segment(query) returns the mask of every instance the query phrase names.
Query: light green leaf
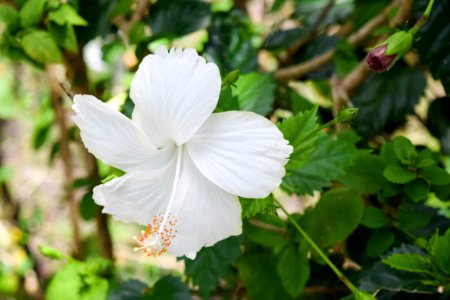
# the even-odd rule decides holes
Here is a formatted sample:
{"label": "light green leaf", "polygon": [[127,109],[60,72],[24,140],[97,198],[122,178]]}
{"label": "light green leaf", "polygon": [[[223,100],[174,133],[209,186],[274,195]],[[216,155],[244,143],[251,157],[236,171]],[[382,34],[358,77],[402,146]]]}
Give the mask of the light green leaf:
{"label": "light green leaf", "polygon": [[0,4],[0,22],[4,22],[8,27],[13,28],[17,25],[18,19],[18,14],[16,10],[9,6],[8,5]]}
{"label": "light green leaf", "polygon": [[232,236],[210,247],[205,247],[199,252],[194,260],[184,259],[185,263],[185,271],[186,275],[191,276],[194,285],[198,286],[201,294],[205,297],[207,297],[209,293],[217,284],[220,278],[224,276],[230,265],[235,262],[236,259],[240,253],[241,237]]}
{"label": "light green leaf", "polygon": [[20,11],[19,14],[20,23],[22,27],[27,27],[36,25],[41,21],[44,11],[44,5],[45,7],[46,0],[28,0],[23,6]]}
{"label": "light green leaf", "polygon": [[303,290],[309,278],[310,274],[310,268],[309,263],[305,255],[302,255],[298,249],[292,245],[291,245],[282,250],[278,257],[277,270],[279,275],[284,286],[286,290],[291,296],[295,298],[299,296]]}
{"label": "light green leaf", "polygon": [[417,175],[413,172],[408,170],[407,168],[400,165],[396,163],[392,163],[387,166],[383,173],[384,176],[390,181],[394,183],[403,184],[407,183],[415,179]]}
{"label": "light green leaf", "polygon": [[268,197],[261,199],[257,199],[239,198],[241,203],[242,209],[242,217],[245,218],[249,218],[267,210],[273,203],[273,196],[271,193]]}
{"label": "light green leaf", "polygon": [[294,170],[304,165],[309,159],[315,148],[315,143],[319,136],[323,134],[319,129],[319,126],[317,122],[317,107],[316,107],[307,111],[298,113],[296,116],[283,120],[278,126],[283,134],[284,138],[288,140],[290,145],[294,146],[294,149],[286,166],[286,170],[290,171]]}
{"label": "light green leaf", "polygon": [[53,23],[50,23],[48,28],[50,33],[59,46],[68,50],[77,54],[78,50],[76,36],[75,31],[72,25],[67,24],[63,26],[58,25]]}
{"label": "light green leaf", "polygon": [[417,155],[417,153],[414,146],[409,139],[406,138],[402,136],[397,136],[392,142],[395,154],[402,164],[410,164],[416,159]]}
{"label": "light green leaf", "polygon": [[450,230],[449,228],[443,236],[436,237],[431,247],[430,252],[431,259],[434,264],[443,272],[448,275],[450,275]]}
{"label": "light green leaf", "polygon": [[282,187],[290,192],[294,192],[300,195],[305,194],[312,194],[315,190],[320,191],[325,187],[330,185],[332,180],[335,180],[344,175],[346,167],[350,166],[358,155],[358,153],[354,145],[339,140],[335,140],[330,136],[327,135],[317,138],[316,146],[309,159],[303,166],[297,169],[283,179]]}
{"label": "light green leaf", "polygon": [[426,273],[430,271],[428,271],[428,265],[429,263],[426,257],[418,254],[401,254],[395,253],[382,260],[383,262],[391,267],[396,269],[401,270],[412,272],[422,272]]}
{"label": "light green leaf", "polygon": [[232,92],[234,96],[237,96],[239,104],[240,110],[247,111],[252,111],[261,115],[267,115],[272,109],[272,104],[274,100],[274,91],[276,84],[273,75],[256,72],[240,75],[238,79],[235,83],[236,87]]}
{"label": "light green leaf", "polygon": [[44,31],[34,31],[25,35],[22,40],[22,45],[24,50],[28,56],[37,61],[44,64],[51,63],[56,63],[61,62],[62,58],[61,53],[59,49],[49,33]]}
{"label": "light green leaf", "polygon": [[39,252],[43,255],[50,258],[58,260],[64,257],[63,253],[61,251],[49,246],[40,245],[38,248]]}
{"label": "light green leaf", "polygon": [[347,238],[359,225],[363,214],[363,200],[361,196],[352,189],[341,187],[335,188],[324,193],[316,206],[305,214],[303,220],[305,229],[312,239],[322,247],[329,247]]}
{"label": "light green leaf", "polygon": [[68,25],[81,26],[86,26],[88,25],[87,21],[83,19],[71,5],[67,4],[62,4],[57,10],[51,11],[48,15],[49,20],[53,21],[57,24],[61,26],[68,24]]}

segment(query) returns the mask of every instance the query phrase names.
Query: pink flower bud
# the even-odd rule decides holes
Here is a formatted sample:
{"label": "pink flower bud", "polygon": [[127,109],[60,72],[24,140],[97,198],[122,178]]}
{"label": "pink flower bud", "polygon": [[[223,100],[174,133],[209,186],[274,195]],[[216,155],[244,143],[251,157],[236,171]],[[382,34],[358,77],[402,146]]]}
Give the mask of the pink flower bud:
{"label": "pink flower bud", "polygon": [[367,62],[370,68],[375,71],[378,72],[384,72],[388,70],[392,65],[397,55],[386,55],[387,44],[385,44],[375,48],[371,51],[369,53],[367,57]]}

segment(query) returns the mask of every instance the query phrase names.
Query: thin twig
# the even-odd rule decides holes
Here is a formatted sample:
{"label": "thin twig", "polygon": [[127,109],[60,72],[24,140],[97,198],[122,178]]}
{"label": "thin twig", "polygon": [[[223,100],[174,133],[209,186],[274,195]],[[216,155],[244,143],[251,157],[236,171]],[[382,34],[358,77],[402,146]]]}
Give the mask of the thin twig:
{"label": "thin twig", "polygon": [[[335,49],[331,49],[320,55],[306,62],[279,69],[275,75],[277,80],[283,82],[289,81],[289,80],[301,77],[320,68],[331,60],[335,53]],[[396,0],[391,3],[379,14],[368,22],[356,32],[349,36],[347,40],[351,46],[355,46],[363,41],[377,28],[389,20],[389,16],[393,8],[399,6],[400,0]]]}
{"label": "thin twig", "polygon": [[128,41],[129,43],[128,37],[130,29],[132,28],[134,24],[140,20],[146,15],[149,13],[150,5],[150,1],[148,0],[137,0],[136,7],[131,16],[128,20],[126,19],[122,16],[118,16],[114,18],[113,22],[120,30],[123,34],[123,38],[128,45]]}

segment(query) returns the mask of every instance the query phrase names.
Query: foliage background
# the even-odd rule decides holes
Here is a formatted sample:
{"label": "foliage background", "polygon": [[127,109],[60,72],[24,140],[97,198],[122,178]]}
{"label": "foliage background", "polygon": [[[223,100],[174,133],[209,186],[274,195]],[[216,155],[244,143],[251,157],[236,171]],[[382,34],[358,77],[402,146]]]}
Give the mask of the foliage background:
{"label": "foliage background", "polygon": [[[364,61],[367,50],[397,30],[411,27],[423,13],[428,2],[424,0],[328,0],[160,0],[156,1],[132,0],[3,0],[0,4],[0,137],[0,299],[7,299],[284,299],[334,299],[353,296],[301,237],[274,202],[279,200],[330,258],[360,290],[375,294],[380,299],[447,299],[450,292],[450,118],[450,45],[449,0],[436,0],[431,16],[415,37],[413,49],[388,72],[374,75]],[[229,238],[201,251],[194,261],[166,256],[151,258],[132,252],[132,235],[139,231],[138,227],[109,220],[92,201],[92,187],[117,172],[93,158],[83,147],[71,120],[70,99],[65,92],[88,93],[115,104],[127,115],[131,114],[134,105],[127,96],[130,82],[140,60],[161,45],[193,48],[218,65],[224,78],[218,111],[235,110],[254,111],[275,121],[294,148],[281,188],[265,199],[242,199],[244,226],[243,236]],[[350,125],[331,122],[342,107],[358,107],[359,113]]]}

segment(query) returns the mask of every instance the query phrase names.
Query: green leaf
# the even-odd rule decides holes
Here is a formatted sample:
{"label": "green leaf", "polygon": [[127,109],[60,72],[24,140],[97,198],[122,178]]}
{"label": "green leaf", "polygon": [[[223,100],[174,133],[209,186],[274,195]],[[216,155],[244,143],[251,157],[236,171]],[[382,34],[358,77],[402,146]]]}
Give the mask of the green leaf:
{"label": "green leaf", "polygon": [[44,7],[47,0],[28,0],[23,6],[20,11],[19,14],[20,23],[22,27],[28,27],[36,25],[40,22],[44,12]]}
{"label": "green leaf", "polygon": [[364,213],[361,220],[361,225],[363,225],[369,228],[379,228],[384,226],[388,224],[389,220],[389,219],[385,213],[380,209],[372,206],[368,206],[364,208]]}
{"label": "green leaf", "polygon": [[396,220],[397,226],[405,230],[415,230],[424,228],[430,221],[431,217],[429,213],[427,212],[427,208],[423,205],[418,204],[412,205],[414,204],[402,204],[397,210],[396,216]]}
{"label": "green leaf", "polygon": [[[266,247],[270,248],[281,249],[285,245],[287,241],[284,235],[286,232],[285,223],[274,217],[269,215],[259,215],[258,218],[252,219],[252,222],[244,222],[244,234],[246,238],[256,244]],[[257,225],[260,223],[270,226],[272,230],[268,230]]]}
{"label": "green leaf", "polygon": [[241,237],[232,236],[210,247],[205,247],[199,252],[194,260],[184,259],[185,263],[185,271],[186,275],[191,276],[194,285],[198,286],[201,294],[206,297],[212,289],[216,286],[220,279],[224,276],[230,265],[234,263],[240,252]]}
{"label": "green leaf", "polygon": [[95,218],[100,210],[98,205],[96,205],[92,197],[93,195],[92,191],[88,191],[90,192],[85,193],[81,200],[79,204],[79,210],[81,217],[85,220],[91,220]]}
{"label": "green leaf", "polygon": [[274,100],[274,90],[276,86],[273,75],[255,72],[251,73],[240,75],[235,84],[237,88],[233,90],[233,95],[237,96],[239,104],[240,110],[247,111],[252,111],[261,115],[267,115],[272,109],[272,104]]}
{"label": "green leaf", "polygon": [[416,174],[405,167],[400,165],[396,163],[392,164],[389,164],[385,169],[383,173],[384,176],[390,181],[394,183],[403,184],[407,183],[415,179],[416,178]]}
{"label": "green leaf", "polygon": [[[425,203],[426,206],[432,207],[438,210],[438,214],[450,219],[450,201],[443,201],[437,197],[438,196],[434,193],[430,193]],[[448,189],[450,188],[450,184],[447,188]]]}
{"label": "green leaf", "polygon": [[420,169],[420,174],[421,176],[432,184],[437,185],[445,185],[450,183],[450,174],[444,169],[440,168],[436,166],[431,166]]}
{"label": "green leaf", "polygon": [[429,191],[429,187],[427,183],[422,179],[419,178],[415,180],[406,184],[404,188],[404,191],[406,195],[411,198],[413,202],[417,203],[422,201],[426,199],[427,196]]}
{"label": "green leaf", "polygon": [[298,28],[293,28],[295,29],[279,30],[275,31],[268,34],[263,43],[262,48],[270,51],[279,50],[290,47],[292,45],[302,37],[308,33],[308,30],[303,28],[302,29]]}
{"label": "green leaf", "polygon": [[22,42],[23,48],[27,55],[33,59],[39,62],[44,64],[51,63],[56,63],[61,62],[62,58],[61,53],[56,44],[49,33],[44,31],[34,31],[27,34],[23,37]]}
{"label": "green leaf", "polygon": [[291,171],[296,169],[306,164],[315,148],[316,141],[322,132],[318,130],[319,126],[317,122],[317,107],[304,112],[299,113],[295,116],[284,120],[278,126],[284,137],[294,149],[286,166],[287,171]]}
{"label": "green leaf", "polygon": [[75,31],[72,25],[67,24],[63,26],[58,25],[53,23],[50,23],[48,27],[49,31],[53,38],[53,40],[57,42],[58,46],[59,46],[68,50],[72,52],[76,53],[78,52],[77,41],[75,33]]}
{"label": "green leaf", "polygon": [[176,300],[188,300],[192,298],[189,292],[188,287],[181,282],[181,278],[168,275],[158,280],[154,286],[150,297],[147,297],[144,299],[153,300],[171,299]]}
{"label": "green leaf", "polygon": [[414,107],[418,102],[424,91],[426,82],[423,74],[420,70],[407,68],[397,63],[390,71],[382,74],[375,74],[368,78],[358,89],[352,98],[352,102],[359,110],[358,114],[354,122],[357,131],[364,137],[369,137],[388,128],[394,128],[404,122],[406,114],[413,111]]}
{"label": "green leaf", "polygon": [[287,293],[283,287],[281,280],[277,272],[277,267],[275,263],[275,258],[270,253],[250,253],[241,258],[238,263],[238,268],[243,284],[247,290],[249,300],[250,299],[266,300],[281,299],[292,299]]}
{"label": "green leaf", "polygon": [[257,199],[239,198],[242,208],[242,217],[245,218],[250,218],[260,213],[267,211],[272,205],[273,208],[273,195],[271,194],[265,198],[261,199]]}
{"label": "green leaf", "polygon": [[[443,152],[450,155],[450,117],[448,113],[450,110],[450,97],[443,97],[434,100],[431,103],[428,110],[426,122],[427,127],[433,135],[437,137],[440,141]],[[450,78],[447,79],[448,84],[447,91],[450,91]],[[450,77],[450,71],[448,76]]]}
{"label": "green leaf", "polygon": [[138,280],[133,279],[129,279],[121,284],[111,292],[108,296],[108,300],[141,300],[145,299],[148,300],[149,291],[150,291],[149,287],[144,283]]}
{"label": "green leaf", "polygon": [[50,258],[58,260],[64,257],[63,253],[60,251],[52,247],[48,246],[40,245],[38,248],[39,252],[43,255]]}
{"label": "green leaf", "polygon": [[426,257],[416,254],[399,254],[395,253],[382,260],[383,262],[391,267],[396,269],[401,270],[412,272],[422,272],[426,273],[429,272],[428,267],[429,263]]}
{"label": "green leaf", "polygon": [[404,137],[400,136],[397,136],[392,142],[392,146],[393,144],[394,151],[397,157],[402,164],[410,164],[416,159],[417,155],[414,145],[412,144],[410,140]]}
{"label": "green leaf", "polygon": [[72,6],[68,4],[64,4],[59,7],[59,8],[55,10],[50,12],[48,15],[49,20],[53,21],[57,24],[61,26],[67,25],[80,26],[87,26],[88,24],[86,20],[82,18]]}
{"label": "green leaf", "polygon": [[366,245],[366,252],[367,256],[372,257],[378,257],[386,252],[393,244],[395,240],[395,237],[391,229],[386,228],[372,230]]}
{"label": "green leaf", "polygon": [[288,246],[278,255],[277,268],[278,273],[285,288],[289,295],[295,298],[299,296],[303,290],[309,278],[310,274],[310,268],[309,263],[305,255],[302,255],[297,247],[292,245]]}
{"label": "green leaf", "polygon": [[312,194],[315,190],[320,191],[325,187],[330,185],[332,180],[337,179],[345,174],[345,168],[351,165],[358,155],[355,146],[338,139],[336,141],[331,136],[326,135],[317,139],[316,146],[309,159],[303,166],[297,169],[283,179],[282,187],[290,192],[294,192],[300,195],[305,194]]}
{"label": "green leaf", "polygon": [[172,38],[185,35],[202,28],[206,28],[211,23],[211,15],[210,4],[196,0],[173,0],[171,1],[159,1],[154,5],[152,5],[150,17],[150,26],[154,34]]}
{"label": "green leaf", "polygon": [[337,75],[342,78],[352,71],[356,67],[358,63],[358,59],[355,53],[354,47],[349,44],[345,39],[341,39],[338,43],[336,47],[336,51],[333,57],[333,62]]}
{"label": "green leaf", "polygon": [[443,272],[448,275],[450,275],[450,229],[448,229],[444,235],[437,237],[433,242],[430,251],[430,257],[433,263]]}
{"label": "green leaf", "polygon": [[435,153],[432,152],[428,149],[423,149],[423,150],[419,152],[418,160],[416,166],[418,168],[422,168],[435,165],[437,164],[439,160],[439,156]]}
{"label": "green leaf", "polygon": [[322,247],[329,247],[347,238],[358,226],[361,220],[363,213],[363,200],[361,196],[352,189],[348,188],[340,187],[328,191],[322,194],[321,198],[314,208],[306,213],[302,220],[305,230],[316,243]]}
{"label": "green leaf", "polygon": [[7,27],[12,28],[16,27],[18,20],[19,16],[17,11],[8,5],[0,4],[0,22],[6,23]]}
{"label": "green leaf", "polygon": [[368,154],[358,155],[353,164],[346,169],[346,174],[338,179],[344,185],[355,189],[364,194],[374,194],[376,193],[389,184],[383,175],[383,171],[386,165],[383,159],[377,156]]}

